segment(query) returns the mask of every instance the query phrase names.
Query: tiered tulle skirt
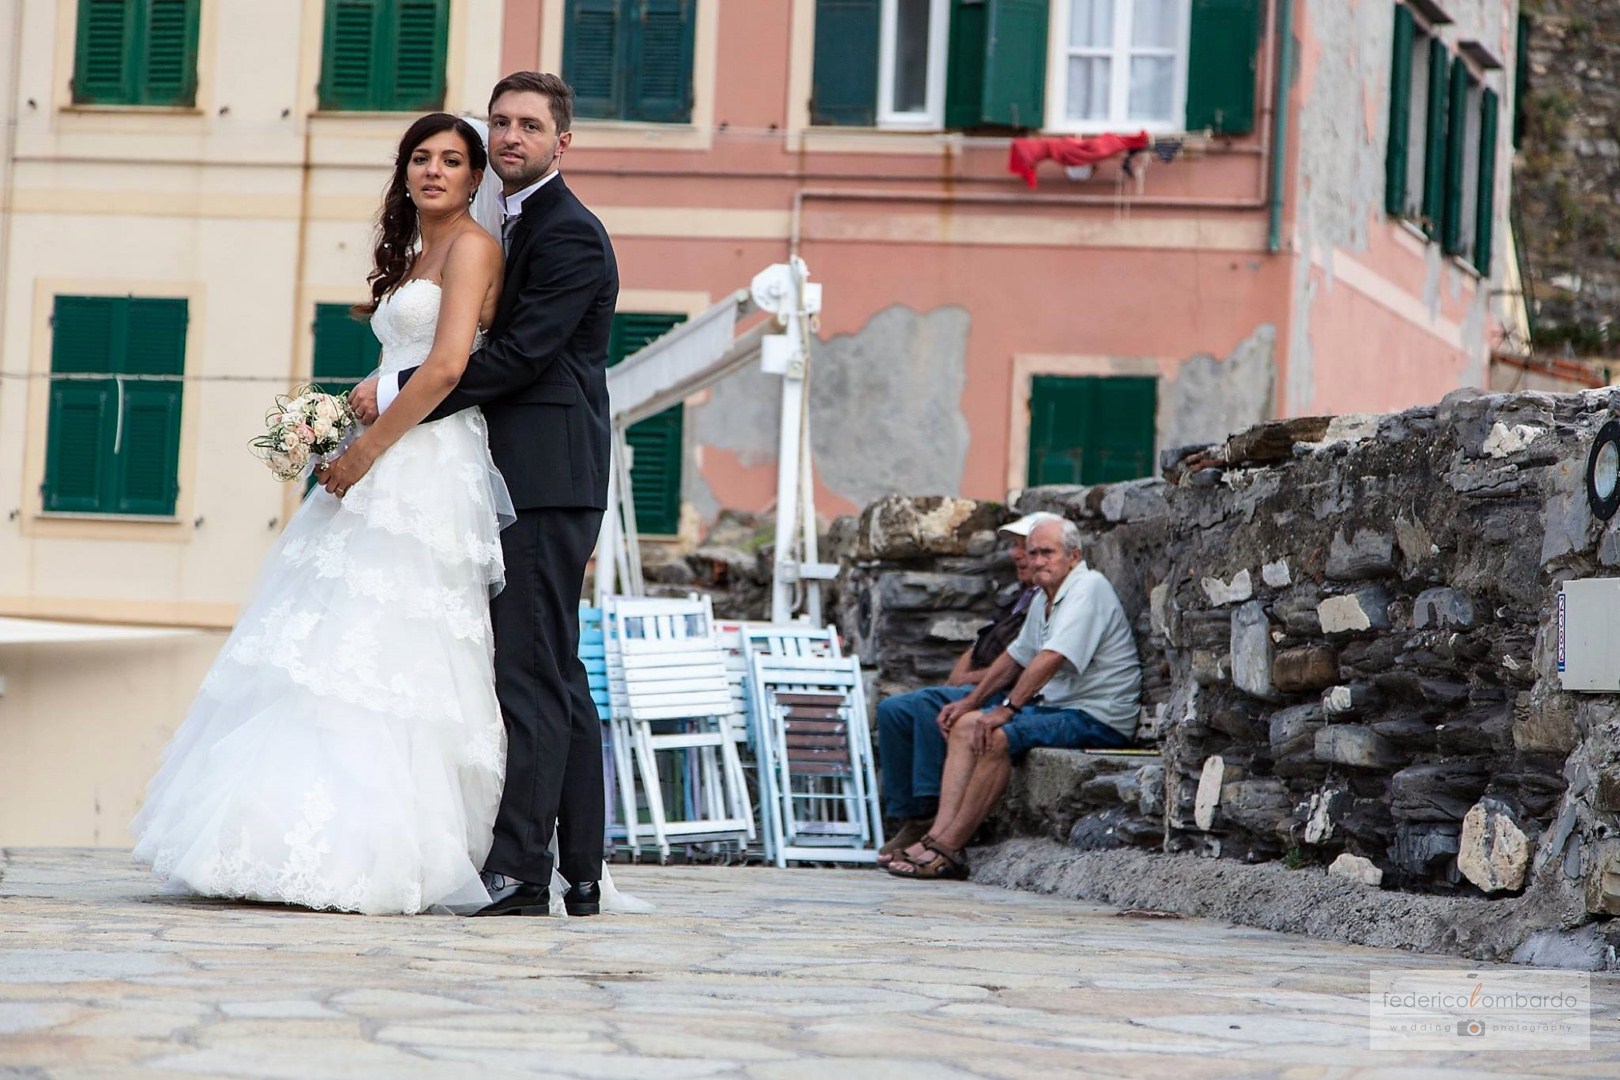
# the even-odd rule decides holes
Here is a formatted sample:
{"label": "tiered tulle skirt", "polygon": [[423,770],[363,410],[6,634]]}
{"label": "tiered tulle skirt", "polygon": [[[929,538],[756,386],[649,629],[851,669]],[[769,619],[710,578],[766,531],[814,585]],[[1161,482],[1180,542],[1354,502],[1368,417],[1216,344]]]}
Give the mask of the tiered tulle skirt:
{"label": "tiered tulle skirt", "polygon": [[477,874],[489,849],[504,771],[504,732],[494,691],[488,597],[503,573],[483,418],[474,410],[417,428],[401,439],[341,501],[315,489],[267,556],[259,585],[170,744],[135,822],[136,857],[177,888],[202,895],[245,898],[372,914],[470,908],[489,902]]}

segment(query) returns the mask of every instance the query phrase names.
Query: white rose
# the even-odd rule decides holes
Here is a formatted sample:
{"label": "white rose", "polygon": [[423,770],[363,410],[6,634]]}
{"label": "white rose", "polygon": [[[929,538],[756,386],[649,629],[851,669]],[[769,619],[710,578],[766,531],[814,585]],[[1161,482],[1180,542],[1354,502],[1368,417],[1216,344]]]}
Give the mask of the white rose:
{"label": "white rose", "polygon": [[333,428],[333,419],[322,415],[318,410],[316,416],[312,419],[310,426],[317,441],[325,440],[331,436]]}
{"label": "white rose", "polygon": [[337,399],[331,396],[323,396],[317,400],[315,408],[315,419],[326,422],[328,431],[342,417],[342,408]]}

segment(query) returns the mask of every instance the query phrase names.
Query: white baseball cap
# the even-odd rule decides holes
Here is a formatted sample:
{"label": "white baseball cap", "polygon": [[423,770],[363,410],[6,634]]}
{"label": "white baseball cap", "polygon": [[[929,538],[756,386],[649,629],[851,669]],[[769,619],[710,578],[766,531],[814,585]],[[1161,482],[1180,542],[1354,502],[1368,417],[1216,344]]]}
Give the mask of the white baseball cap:
{"label": "white baseball cap", "polygon": [[1051,512],[1043,511],[1037,511],[1023,516],[1016,520],[1000,527],[999,531],[1020,537],[1028,537],[1035,527],[1045,521],[1059,521],[1064,520],[1061,516]]}

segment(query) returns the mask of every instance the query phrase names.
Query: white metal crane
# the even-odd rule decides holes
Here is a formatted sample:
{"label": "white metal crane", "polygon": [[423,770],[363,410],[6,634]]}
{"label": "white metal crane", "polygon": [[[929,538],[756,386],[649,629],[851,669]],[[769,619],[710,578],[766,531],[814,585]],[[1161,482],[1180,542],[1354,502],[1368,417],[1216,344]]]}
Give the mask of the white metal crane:
{"label": "white metal crane", "polygon": [[[630,425],[666,409],[757,360],[764,372],[782,376],[774,564],[771,621],[788,623],[800,610],[816,626],[822,622],[820,582],[836,575],[836,565],[819,562],[812,481],[807,383],[809,373],[811,321],[821,308],[821,285],[809,281],[806,265],[798,257],[760,272],[749,286],[657,339],[607,372],[613,434],[608,506],[597,550],[596,601],[599,607],[609,594],[645,594],[630,481],[631,453],[625,434]],[[772,317],[739,334],[736,326],[758,312]]]}

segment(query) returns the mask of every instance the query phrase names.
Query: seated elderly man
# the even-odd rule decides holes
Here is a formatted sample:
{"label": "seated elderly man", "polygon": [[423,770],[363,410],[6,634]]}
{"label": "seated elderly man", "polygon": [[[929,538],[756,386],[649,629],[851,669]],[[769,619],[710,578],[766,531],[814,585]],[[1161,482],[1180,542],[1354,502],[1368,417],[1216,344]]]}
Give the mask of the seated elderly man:
{"label": "seated elderly man", "polygon": [[886,870],[897,876],[931,879],[967,877],[964,848],[1006,790],[1012,765],[1031,747],[1111,748],[1125,745],[1132,737],[1139,713],[1140,665],[1130,627],[1115,591],[1104,576],[1083,564],[1079,531],[1071,521],[1061,520],[1036,524],[1025,547],[1033,578],[1043,594],[1034,604],[1019,636],[970,692],[939,710],[938,725],[948,741],[937,813],[927,834],[892,860]]}
{"label": "seated elderly man", "polygon": [[975,641],[956,661],[943,686],[923,688],[886,698],[877,708],[883,803],[888,816],[902,820],[899,829],[878,853],[877,864],[886,867],[899,853],[925,836],[936,811],[947,747],[936,720],[942,707],[965,696],[984,676],[1023,627],[1029,607],[1040,591],[1033,583],[1024,548],[1031,530],[1043,520],[1060,521],[1059,515],[1036,511],[999,528],[1011,540],[1010,555],[1016,572],[1018,591],[1007,610],[980,630]]}

